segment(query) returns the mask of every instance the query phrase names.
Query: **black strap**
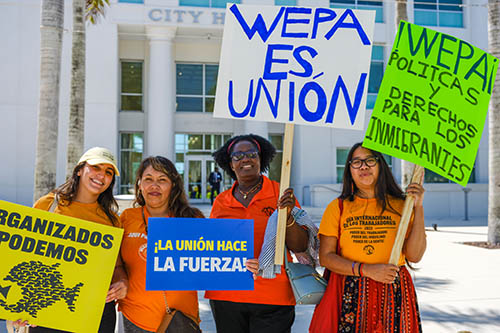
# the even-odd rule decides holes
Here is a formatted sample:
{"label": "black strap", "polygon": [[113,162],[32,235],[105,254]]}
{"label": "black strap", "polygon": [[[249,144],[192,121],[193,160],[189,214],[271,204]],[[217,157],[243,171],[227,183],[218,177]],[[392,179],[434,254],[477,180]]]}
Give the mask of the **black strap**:
{"label": "black strap", "polygon": [[146,232],[146,236],[148,234],[148,230],[147,223],[145,217],[144,211],[144,207],[143,206],[141,210],[143,222],[145,227]]}

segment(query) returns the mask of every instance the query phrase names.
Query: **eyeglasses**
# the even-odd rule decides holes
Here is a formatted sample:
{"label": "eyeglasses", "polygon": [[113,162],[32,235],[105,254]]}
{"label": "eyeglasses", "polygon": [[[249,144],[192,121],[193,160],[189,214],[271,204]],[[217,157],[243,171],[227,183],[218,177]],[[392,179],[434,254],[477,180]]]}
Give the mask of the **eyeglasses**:
{"label": "eyeglasses", "polygon": [[252,159],[258,158],[259,154],[257,151],[249,151],[245,152],[237,151],[230,154],[230,155],[233,161],[239,161],[243,159],[245,157]]}
{"label": "eyeglasses", "polygon": [[372,157],[374,156],[363,159],[355,159],[350,161],[349,163],[352,168],[357,169],[361,168],[363,164],[364,163],[365,163],[367,167],[374,167],[378,162],[378,157]]}

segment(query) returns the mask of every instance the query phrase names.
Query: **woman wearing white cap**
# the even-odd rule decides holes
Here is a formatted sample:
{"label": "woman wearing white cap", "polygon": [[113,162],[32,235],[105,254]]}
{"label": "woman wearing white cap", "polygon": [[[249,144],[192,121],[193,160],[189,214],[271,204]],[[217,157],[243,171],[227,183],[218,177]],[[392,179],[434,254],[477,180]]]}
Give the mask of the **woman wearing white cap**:
{"label": "woman wearing white cap", "polygon": [[[115,182],[115,176],[119,174],[115,158],[109,150],[99,147],[94,147],[85,152],[73,170],[71,177],[63,184],[41,198],[35,203],[33,207],[64,215],[111,226],[122,227],[117,214],[118,206],[113,196],[113,186]],[[99,333],[114,332],[116,319],[115,300],[125,298],[128,287],[128,279],[119,256],[107,296],[106,303],[100,325]],[[29,332],[61,332],[56,330],[40,327],[32,327]]]}

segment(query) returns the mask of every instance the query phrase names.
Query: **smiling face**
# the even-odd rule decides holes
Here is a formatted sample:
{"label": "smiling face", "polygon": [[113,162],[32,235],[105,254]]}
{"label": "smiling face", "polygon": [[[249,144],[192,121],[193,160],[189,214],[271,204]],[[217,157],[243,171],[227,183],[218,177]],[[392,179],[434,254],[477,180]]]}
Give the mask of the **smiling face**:
{"label": "smiling face", "polygon": [[[378,163],[372,167],[367,166],[366,162],[362,162],[360,168],[354,169],[351,164],[350,169],[352,176],[354,182],[359,189],[363,191],[374,190],[378,179],[379,173],[379,165]],[[358,147],[353,153],[351,161],[358,160],[364,160],[370,157],[374,157],[371,151],[367,149],[362,147]]]}
{"label": "smiling face", "polygon": [[[87,163],[78,171],[77,175],[80,177],[77,196],[77,201],[86,202],[95,202],[101,193],[107,190],[113,180],[114,174],[114,167],[110,164],[101,164],[91,165]],[[78,199],[80,196],[81,200]]]}
{"label": "smiling face", "polygon": [[[235,172],[238,182],[253,182],[260,177],[260,157],[257,153],[257,158],[252,158],[246,155],[241,159],[237,161],[231,159],[230,165],[232,170]],[[232,150],[232,154],[241,152],[243,153],[258,152],[258,150],[254,144],[248,141],[238,141],[234,146]]]}
{"label": "smiling face", "polygon": [[172,187],[172,182],[168,176],[163,172],[159,171],[155,169],[150,165],[144,171],[140,180],[139,188],[144,198],[145,204],[147,208],[157,209],[161,208],[166,209],[168,205],[168,201],[169,197]]}

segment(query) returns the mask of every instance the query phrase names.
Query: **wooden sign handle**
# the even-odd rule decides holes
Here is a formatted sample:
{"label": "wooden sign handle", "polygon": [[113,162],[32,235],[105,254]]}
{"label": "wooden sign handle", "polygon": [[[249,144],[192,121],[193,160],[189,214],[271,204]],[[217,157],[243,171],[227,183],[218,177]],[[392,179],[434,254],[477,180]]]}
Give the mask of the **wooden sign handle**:
{"label": "wooden sign handle", "polygon": [[[411,196],[407,196],[405,201],[403,210],[400,222],[390,257],[389,264],[398,265],[407,230],[408,228],[410,218],[413,210],[415,198]],[[422,166],[416,165],[415,166],[411,180],[411,183],[415,183],[422,184],[424,177],[424,170],[425,170]]]}
{"label": "wooden sign handle", "polygon": [[[285,129],[282,162],[280,185],[280,197],[290,185],[291,165],[293,145],[294,129],[294,124],[290,123],[285,123]],[[286,230],[287,216],[287,208],[279,209],[278,214],[278,219],[276,240],[275,265],[283,265]]]}

